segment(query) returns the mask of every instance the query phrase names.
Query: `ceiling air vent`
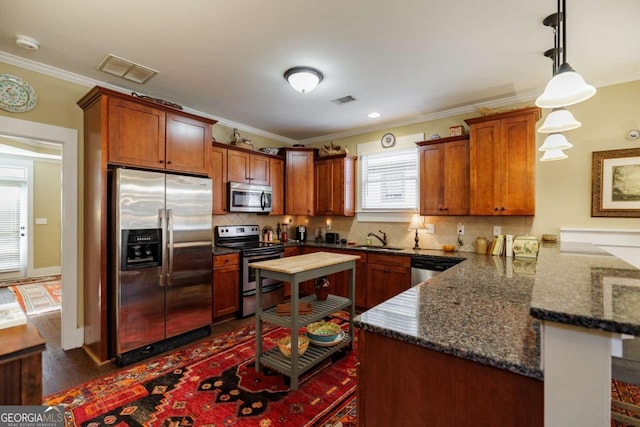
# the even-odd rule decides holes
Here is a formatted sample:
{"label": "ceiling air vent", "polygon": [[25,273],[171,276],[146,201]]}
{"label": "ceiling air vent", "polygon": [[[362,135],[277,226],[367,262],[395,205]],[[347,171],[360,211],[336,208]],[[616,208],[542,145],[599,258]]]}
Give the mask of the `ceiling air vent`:
{"label": "ceiling air vent", "polygon": [[144,83],[159,72],[157,71],[122,58],[110,54],[109,53],[98,67],[98,69],[107,73],[118,76],[137,83]]}
{"label": "ceiling air vent", "polygon": [[348,95],[330,101],[338,105],[342,105],[347,103],[352,102],[356,100],[357,99],[350,95]]}

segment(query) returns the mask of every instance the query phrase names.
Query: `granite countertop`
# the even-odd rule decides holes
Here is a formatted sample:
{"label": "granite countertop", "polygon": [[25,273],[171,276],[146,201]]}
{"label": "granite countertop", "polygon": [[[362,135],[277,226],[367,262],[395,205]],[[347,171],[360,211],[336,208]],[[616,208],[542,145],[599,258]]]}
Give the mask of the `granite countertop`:
{"label": "granite countertop", "polygon": [[334,244],[322,242],[308,241],[302,243],[290,240],[285,246],[290,247],[301,247],[305,246],[340,250],[359,251],[363,251],[369,253],[388,254],[404,256],[414,256],[418,255],[437,256],[459,258],[463,259],[475,254],[467,252],[445,252],[439,249],[422,249],[404,248],[384,249],[379,245],[372,245],[368,246],[362,245]]}
{"label": "granite countertop", "polygon": [[240,249],[233,249],[222,247],[217,247],[213,246],[212,249],[212,253],[214,256],[221,255],[225,255],[229,254],[240,253]]}
{"label": "granite countertop", "polygon": [[355,324],[362,329],[442,352],[542,380],[543,374],[540,365],[540,323],[529,315],[529,305],[534,284],[535,260],[506,258],[468,253],[456,253],[465,256],[467,260],[355,317]]}
{"label": "granite countertop", "polygon": [[538,259],[507,258],[467,253],[455,253],[467,260],[407,291],[363,313],[355,319],[355,324],[362,329],[534,378],[542,379],[540,326],[543,320],[620,333],[640,335],[640,270],[590,244],[542,244]]}
{"label": "granite countertop", "polygon": [[640,270],[592,245],[575,243],[562,243],[560,248],[556,245],[543,244],[538,261],[538,269],[531,304],[531,314],[538,319],[611,332],[640,336]]}

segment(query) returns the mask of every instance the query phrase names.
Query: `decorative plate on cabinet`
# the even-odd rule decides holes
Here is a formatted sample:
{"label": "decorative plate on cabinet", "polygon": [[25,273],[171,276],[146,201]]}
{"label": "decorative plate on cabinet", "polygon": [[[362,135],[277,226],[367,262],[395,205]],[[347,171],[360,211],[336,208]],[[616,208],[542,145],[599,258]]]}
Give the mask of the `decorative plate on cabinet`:
{"label": "decorative plate on cabinet", "polygon": [[37,102],[37,96],[33,88],[26,82],[20,78],[9,74],[0,74],[0,108],[6,111],[17,113],[20,112],[27,112],[34,108]]}

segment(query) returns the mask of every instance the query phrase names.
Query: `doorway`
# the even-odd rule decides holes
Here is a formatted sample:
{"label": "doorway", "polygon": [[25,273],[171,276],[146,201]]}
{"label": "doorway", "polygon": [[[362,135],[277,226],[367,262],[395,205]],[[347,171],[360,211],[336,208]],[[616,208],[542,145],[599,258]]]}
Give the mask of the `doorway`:
{"label": "doorway", "polygon": [[78,137],[77,130],[40,123],[0,116],[0,135],[11,137],[32,139],[62,144],[62,193],[63,197],[62,206],[62,281],[61,344],[64,350],[81,347],[84,340],[83,330],[78,315],[78,220]]}

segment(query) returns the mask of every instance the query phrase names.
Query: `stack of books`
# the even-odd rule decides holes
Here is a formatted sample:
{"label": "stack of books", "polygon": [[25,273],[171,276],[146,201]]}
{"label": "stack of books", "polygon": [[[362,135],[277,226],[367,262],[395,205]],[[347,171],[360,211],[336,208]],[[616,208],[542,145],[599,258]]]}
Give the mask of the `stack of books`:
{"label": "stack of books", "polygon": [[495,256],[507,256],[509,257],[513,256],[513,245],[514,235],[504,235],[500,234],[490,244],[487,252]]}

